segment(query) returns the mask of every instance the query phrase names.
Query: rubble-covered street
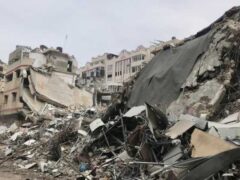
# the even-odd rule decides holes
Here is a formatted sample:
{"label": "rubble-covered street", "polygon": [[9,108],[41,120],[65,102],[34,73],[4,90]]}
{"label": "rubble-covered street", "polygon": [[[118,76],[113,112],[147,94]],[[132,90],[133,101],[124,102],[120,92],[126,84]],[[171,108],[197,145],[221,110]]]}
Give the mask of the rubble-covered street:
{"label": "rubble-covered street", "polygon": [[4,87],[1,93],[1,104],[0,141],[0,179],[70,179],[83,180],[99,179],[103,180],[118,179],[134,179],[197,180],[207,179],[212,180],[227,180],[240,179],[240,63],[240,7],[234,7],[227,11],[218,19],[207,27],[193,35],[174,44],[164,44],[148,64],[127,82],[123,83],[122,91],[110,94],[112,100],[105,104],[106,98],[99,99],[99,93],[109,93],[96,88],[92,91],[81,86],[75,86],[76,78],[76,61],[73,56],[67,54],[59,47],[55,49],[42,46],[34,49],[27,47],[17,47],[15,51],[10,54],[9,62],[5,75],[6,82],[1,82]]}

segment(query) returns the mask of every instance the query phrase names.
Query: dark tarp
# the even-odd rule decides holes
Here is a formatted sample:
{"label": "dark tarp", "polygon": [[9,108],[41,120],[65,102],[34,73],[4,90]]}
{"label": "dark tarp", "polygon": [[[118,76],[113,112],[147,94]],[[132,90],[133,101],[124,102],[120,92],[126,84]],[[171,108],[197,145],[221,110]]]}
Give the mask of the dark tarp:
{"label": "dark tarp", "polygon": [[166,107],[174,100],[177,98],[180,93],[180,89],[183,84],[190,73],[193,67],[199,56],[205,52],[208,48],[211,40],[212,35],[211,31],[193,40],[187,42],[181,46],[163,51],[159,52],[146,66],[141,72],[133,87],[128,103],[129,107],[140,105],[142,105],[146,102],[150,104],[160,104]]}
{"label": "dark tarp", "polygon": [[205,179],[216,173],[220,171],[224,171],[224,170],[228,169],[231,164],[239,160],[240,158],[240,148],[236,148],[236,149],[229,150],[210,157],[208,157],[208,160],[199,165],[193,169],[192,169],[182,178],[180,179],[187,180],[200,180]]}

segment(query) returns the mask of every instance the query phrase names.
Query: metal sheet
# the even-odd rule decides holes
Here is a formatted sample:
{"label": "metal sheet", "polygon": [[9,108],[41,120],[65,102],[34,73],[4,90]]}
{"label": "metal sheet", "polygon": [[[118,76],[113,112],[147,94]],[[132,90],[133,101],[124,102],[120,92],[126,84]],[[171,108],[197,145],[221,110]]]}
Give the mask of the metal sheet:
{"label": "metal sheet", "polygon": [[100,127],[105,125],[100,118],[99,118],[95,120],[91,123],[90,124],[89,126],[91,131],[93,132]]}
{"label": "metal sheet", "polygon": [[163,158],[164,164],[169,165],[173,164],[183,156],[183,152],[181,148],[181,145],[180,144],[170,150]]}
{"label": "metal sheet", "polygon": [[135,106],[130,109],[130,110],[125,113],[123,117],[130,117],[128,118],[135,116],[137,116],[138,115],[146,109],[144,105],[140,106]]}

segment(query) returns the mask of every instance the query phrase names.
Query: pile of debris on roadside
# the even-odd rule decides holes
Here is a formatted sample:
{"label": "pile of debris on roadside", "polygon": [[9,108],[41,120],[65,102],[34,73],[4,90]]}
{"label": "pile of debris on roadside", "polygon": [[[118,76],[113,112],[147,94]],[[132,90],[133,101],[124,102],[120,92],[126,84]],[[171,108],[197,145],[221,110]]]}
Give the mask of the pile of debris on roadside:
{"label": "pile of debris on roadside", "polygon": [[96,116],[101,114],[102,109],[88,108],[82,107],[84,106],[73,107],[66,109],[57,108],[47,103],[40,117],[34,114],[34,117],[26,117],[28,121],[16,121],[8,127],[1,125],[0,128],[0,138],[1,142],[0,151],[1,157],[0,166],[8,166],[10,161],[11,168],[18,169],[28,169],[38,167],[39,172],[47,173],[54,176],[65,175],[70,177],[75,176],[79,173],[74,173],[74,170],[78,172],[78,168],[74,169],[72,163],[72,158],[70,158],[74,153],[79,143],[83,142],[88,133],[89,124]]}
{"label": "pile of debris on roadside", "polygon": [[200,179],[211,177],[240,177],[239,165],[240,153],[239,144],[240,128],[239,113],[236,113],[218,122],[212,122],[186,114],[182,114],[177,122],[171,120],[162,112],[156,106],[152,106],[146,103],[145,106],[138,106],[132,108],[124,114],[116,109],[112,109],[112,113],[117,113],[107,121],[100,120],[100,114],[93,108],[87,110],[83,109],[73,112],[57,109],[52,106],[48,107],[48,115],[49,119],[39,119],[35,124],[27,122],[19,126],[15,123],[8,128],[1,127],[1,144],[5,146],[4,150],[5,156],[0,162],[2,166],[10,160],[15,168],[26,169],[31,169],[57,177],[76,177],[86,179],[100,178],[111,179]]}
{"label": "pile of debris on roadside", "polygon": [[52,105],[47,105],[40,115],[35,115],[22,124],[15,123],[8,127],[0,126],[1,151],[6,155],[0,160],[0,165],[7,166],[8,162],[13,162],[13,166],[23,169],[30,169],[57,177],[84,179],[181,179],[189,180],[196,179],[240,179],[240,109],[240,96],[238,92],[240,88],[239,72],[239,63],[240,41],[239,37],[240,23],[240,7],[234,7],[225,13],[222,17],[205,29],[188,39],[177,47],[160,52],[140,73],[134,83],[130,82],[124,89],[121,99],[111,104],[105,112],[101,109],[78,107],[66,109],[57,108]]}

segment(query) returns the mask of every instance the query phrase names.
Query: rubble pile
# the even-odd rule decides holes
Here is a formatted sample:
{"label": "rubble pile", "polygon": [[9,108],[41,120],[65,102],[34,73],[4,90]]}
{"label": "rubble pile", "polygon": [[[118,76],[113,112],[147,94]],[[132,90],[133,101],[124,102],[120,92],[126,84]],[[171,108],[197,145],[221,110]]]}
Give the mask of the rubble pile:
{"label": "rubble pile", "polygon": [[[13,123],[10,127],[0,126],[1,152],[3,156],[0,161],[0,166],[7,166],[10,161],[14,168],[29,169],[59,178],[70,179],[170,179],[182,179],[186,180],[199,179],[240,179],[240,119],[239,82],[240,14],[240,7],[234,7],[208,27],[187,39],[176,47],[167,48],[160,52],[131,82],[127,83],[123,90],[123,94],[116,99],[106,110],[94,108],[76,107],[62,108],[47,104],[40,113],[34,113],[32,117],[27,117],[28,121],[19,124]],[[159,58],[163,58],[161,63]]]}
{"label": "rubble pile", "polygon": [[37,123],[28,122],[18,125],[15,123],[8,128],[1,127],[1,142],[5,145],[4,152],[4,157],[0,162],[2,166],[9,161],[13,162],[13,167],[23,169],[32,169],[40,173],[44,173],[56,177],[76,177],[86,179],[100,178],[111,179],[201,179],[213,177],[215,178],[222,177],[240,178],[240,165],[238,159],[240,159],[239,138],[238,140],[240,130],[239,113],[230,116],[218,122],[212,122],[187,114],[182,114],[177,122],[171,121],[157,106],[153,106],[146,103],[144,106],[137,106],[132,108],[123,114],[117,109],[112,109],[116,115],[104,123],[100,118],[100,114],[94,109],[83,109],[72,112],[54,107],[48,108],[48,116],[50,120],[39,118]]}
{"label": "rubble pile", "polygon": [[[80,142],[82,142],[84,137],[87,136],[91,119],[97,116],[95,108],[86,108],[82,106],[67,108],[69,109],[61,109],[49,104],[47,104],[44,111],[41,116],[33,115],[35,116],[27,119],[27,121],[21,122],[14,122],[10,127],[0,126],[0,134],[1,144],[0,153],[4,158],[0,162],[0,166],[8,166],[8,161],[11,161],[11,163],[15,169],[24,169],[37,168],[39,172],[46,173],[53,176],[66,175],[70,177],[79,174],[74,171],[79,172],[77,167],[76,170],[68,166],[72,164],[72,158],[71,158]],[[100,115],[101,108],[98,112]]]}

